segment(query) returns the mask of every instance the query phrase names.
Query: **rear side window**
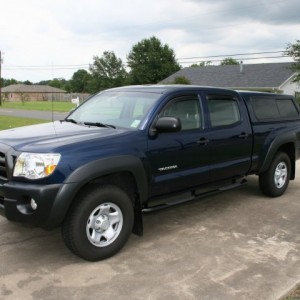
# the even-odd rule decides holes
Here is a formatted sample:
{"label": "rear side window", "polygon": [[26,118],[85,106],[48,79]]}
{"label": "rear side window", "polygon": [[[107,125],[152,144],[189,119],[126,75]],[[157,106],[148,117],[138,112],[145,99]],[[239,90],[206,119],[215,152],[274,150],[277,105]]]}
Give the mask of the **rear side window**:
{"label": "rear side window", "polygon": [[256,118],[261,121],[266,120],[286,119],[298,117],[298,112],[292,100],[290,99],[277,99],[270,97],[252,97],[251,102]]}
{"label": "rear side window", "polygon": [[276,100],[279,111],[281,117],[286,118],[291,118],[296,117],[298,116],[298,112],[292,100],[291,99],[281,100],[277,99],[279,100]]}
{"label": "rear side window", "polygon": [[207,98],[209,113],[212,127],[225,126],[231,125],[239,122],[241,118],[237,100],[231,96],[221,95],[208,95]]}

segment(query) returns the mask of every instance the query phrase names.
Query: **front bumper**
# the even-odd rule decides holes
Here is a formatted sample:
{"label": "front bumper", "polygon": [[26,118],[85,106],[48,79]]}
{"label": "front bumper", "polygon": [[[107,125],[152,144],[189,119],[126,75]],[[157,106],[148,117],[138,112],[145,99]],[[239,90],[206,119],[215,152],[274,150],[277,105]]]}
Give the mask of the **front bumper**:
{"label": "front bumper", "polygon": [[[37,185],[25,183],[13,182],[0,183],[0,215],[1,215],[12,221],[27,223],[38,226],[43,226],[49,218],[53,206],[56,198],[63,185],[62,184],[42,185]],[[32,198],[38,206],[33,210],[30,204]]]}

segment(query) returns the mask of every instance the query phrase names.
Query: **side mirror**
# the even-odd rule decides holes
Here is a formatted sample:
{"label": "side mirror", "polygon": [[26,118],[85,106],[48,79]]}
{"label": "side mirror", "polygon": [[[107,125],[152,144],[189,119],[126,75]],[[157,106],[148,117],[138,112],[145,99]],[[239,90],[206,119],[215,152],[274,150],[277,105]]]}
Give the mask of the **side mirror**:
{"label": "side mirror", "polygon": [[150,136],[154,136],[158,133],[177,132],[181,130],[181,122],[179,118],[171,117],[161,117],[155,122],[150,130]]}

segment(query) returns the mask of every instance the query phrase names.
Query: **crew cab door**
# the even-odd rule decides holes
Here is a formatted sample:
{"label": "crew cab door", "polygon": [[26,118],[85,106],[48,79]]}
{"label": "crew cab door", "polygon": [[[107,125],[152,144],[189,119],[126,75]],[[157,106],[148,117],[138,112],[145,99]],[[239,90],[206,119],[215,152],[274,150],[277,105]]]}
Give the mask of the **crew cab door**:
{"label": "crew cab door", "polygon": [[242,99],[235,94],[227,94],[215,92],[213,93],[203,93],[202,96],[205,99],[204,104],[209,128],[209,137],[211,172],[213,181],[231,178],[246,174],[250,168],[251,164],[252,146],[252,131],[247,111]]}
{"label": "crew cab door", "polygon": [[208,137],[209,133],[204,128],[204,122],[202,108],[200,101],[200,97],[196,94],[177,96],[170,99],[158,113],[158,117],[176,117],[180,119],[182,126],[181,132],[163,132],[149,138],[147,155],[150,163],[151,175],[151,196],[155,196],[186,189],[210,181],[209,171],[210,159],[210,153],[208,145]]}

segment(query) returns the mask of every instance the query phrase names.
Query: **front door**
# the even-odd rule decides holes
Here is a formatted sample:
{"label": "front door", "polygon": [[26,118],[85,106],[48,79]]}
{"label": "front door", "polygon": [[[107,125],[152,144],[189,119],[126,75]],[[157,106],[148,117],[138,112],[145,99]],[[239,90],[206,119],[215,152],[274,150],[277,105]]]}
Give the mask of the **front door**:
{"label": "front door", "polygon": [[147,156],[150,162],[152,179],[151,186],[152,196],[156,196],[191,188],[210,181],[210,152],[208,140],[209,132],[204,129],[204,123],[200,100],[199,96],[195,94],[173,97],[159,113],[159,117],[168,116],[176,117],[181,120],[182,128],[181,132],[169,133],[161,133],[149,140]]}

